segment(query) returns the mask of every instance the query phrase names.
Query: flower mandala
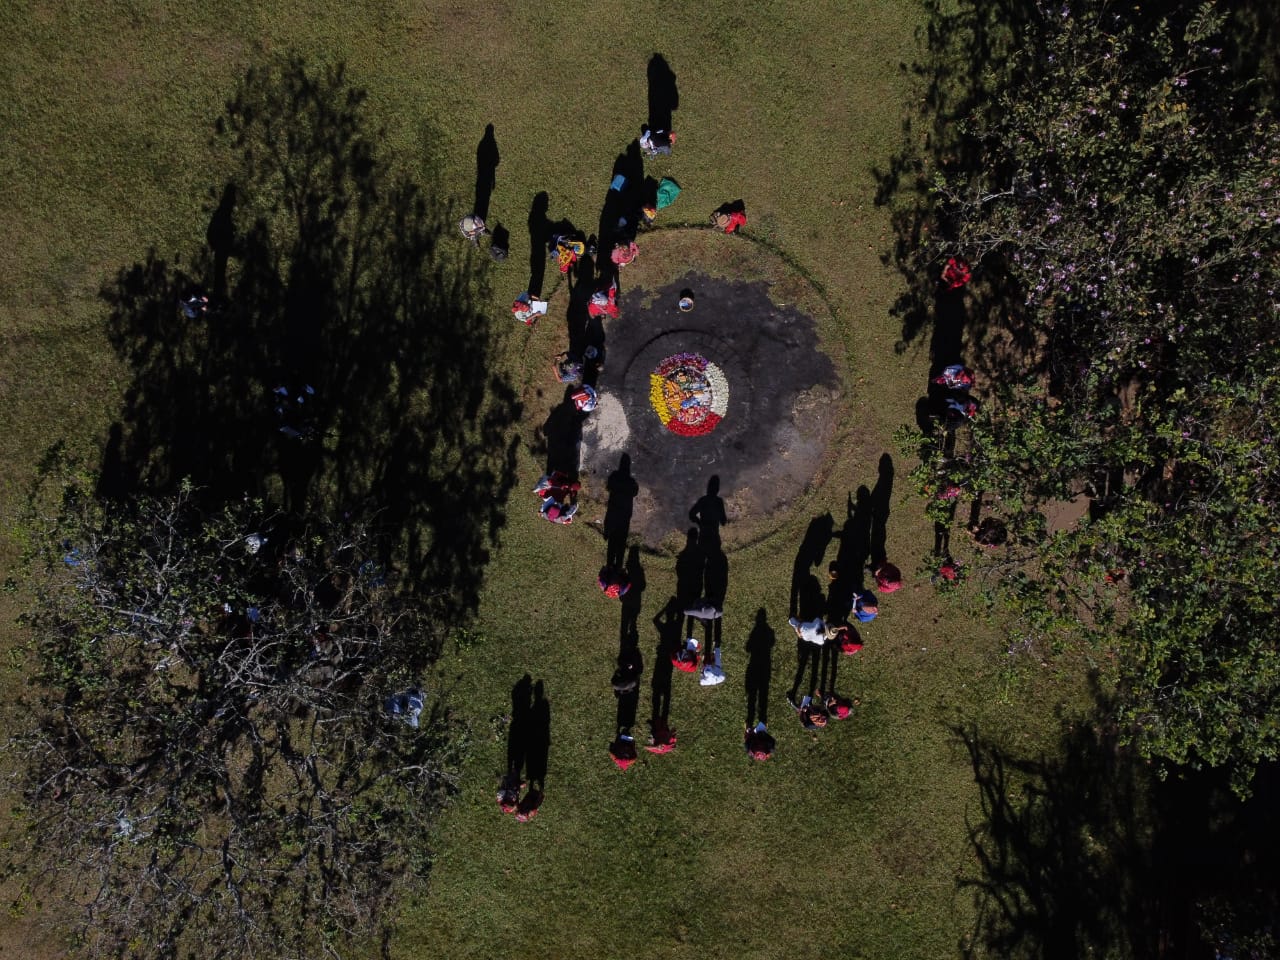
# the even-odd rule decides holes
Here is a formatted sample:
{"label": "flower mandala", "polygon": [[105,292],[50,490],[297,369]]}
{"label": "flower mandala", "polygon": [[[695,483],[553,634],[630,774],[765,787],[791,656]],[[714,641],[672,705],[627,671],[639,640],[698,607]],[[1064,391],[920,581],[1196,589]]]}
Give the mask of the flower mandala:
{"label": "flower mandala", "polygon": [[697,353],[682,353],[665,358],[650,375],[650,401],[660,420],[673,433],[683,436],[700,436],[711,432],[726,414],[729,394],[727,379],[720,368]]}

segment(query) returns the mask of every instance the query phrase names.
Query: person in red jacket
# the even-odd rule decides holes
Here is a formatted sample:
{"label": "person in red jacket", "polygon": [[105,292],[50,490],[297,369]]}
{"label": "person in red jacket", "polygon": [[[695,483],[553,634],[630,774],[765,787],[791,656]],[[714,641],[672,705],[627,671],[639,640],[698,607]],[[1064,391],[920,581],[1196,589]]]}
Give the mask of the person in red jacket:
{"label": "person in red jacket", "polygon": [[712,213],[711,218],[712,225],[718,230],[727,234],[732,234],[747,223],[747,217],[745,211],[745,205],[743,201],[739,200],[734,202],[725,204]]}
{"label": "person in red jacket", "polygon": [[948,290],[957,290],[963,287],[971,280],[972,271],[968,262],[962,258],[952,257],[947,260],[941,275],[941,281]]}
{"label": "person in red jacket", "polygon": [[884,561],[874,571],[874,576],[878,587],[881,593],[892,593],[902,588],[901,572],[894,564]]}
{"label": "person in red jacket", "polygon": [[625,570],[620,568],[605,566],[600,571],[598,575],[598,584],[603,593],[610,598],[621,599],[631,588],[631,581]]}

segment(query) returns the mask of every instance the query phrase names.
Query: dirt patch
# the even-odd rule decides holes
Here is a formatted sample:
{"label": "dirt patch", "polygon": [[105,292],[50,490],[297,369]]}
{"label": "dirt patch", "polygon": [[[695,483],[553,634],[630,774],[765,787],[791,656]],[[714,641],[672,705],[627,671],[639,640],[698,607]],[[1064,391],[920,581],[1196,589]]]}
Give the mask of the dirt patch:
{"label": "dirt patch", "polygon": [[[639,485],[630,530],[652,548],[664,550],[683,543],[691,509],[717,476],[729,523],[722,536],[726,549],[757,540],[781,524],[791,504],[814,483],[843,412],[843,390],[835,365],[821,348],[814,318],[796,307],[776,304],[766,279],[736,280],[690,271],[656,287],[632,287],[620,298],[621,318],[606,325],[607,361],[599,381],[600,407],[583,425],[581,473],[586,497],[605,503],[607,478],[626,453],[631,459],[631,471]],[[723,375],[715,381],[722,417],[708,433],[689,436],[672,431],[653,403],[653,376],[669,358],[686,353],[703,358]],[[688,313],[676,306],[685,290],[694,292],[695,308]]]}
{"label": "dirt patch", "polygon": [[1080,495],[1068,501],[1057,501],[1046,504],[1043,509],[1046,519],[1049,534],[1072,528],[1088,513],[1091,502],[1090,498],[1084,495]]}

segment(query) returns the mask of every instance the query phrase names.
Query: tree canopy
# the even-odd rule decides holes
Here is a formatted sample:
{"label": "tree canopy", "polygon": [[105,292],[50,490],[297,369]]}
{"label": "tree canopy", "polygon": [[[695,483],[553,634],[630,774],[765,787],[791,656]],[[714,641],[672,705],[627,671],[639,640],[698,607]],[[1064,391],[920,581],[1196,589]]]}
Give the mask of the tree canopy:
{"label": "tree canopy", "polygon": [[[958,440],[940,428],[915,479],[933,500],[946,487],[984,503],[1010,525],[1014,546],[984,560],[997,594],[1012,605],[1030,638],[1087,637],[1116,654],[1123,726],[1144,755],[1177,764],[1231,766],[1243,791],[1256,764],[1280,751],[1277,591],[1280,406],[1280,309],[1280,129],[1266,110],[1262,83],[1236,72],[1228,20],[1212,4],[1167,13],[1088,2],[1032,5],[1002,68],[986,76],[990,98],[967,101],[965,114],[951,118],[953,144],[927,175],[935,226],[914,266],[935,276],[946,257],[965,257],[975,268],[969,289],[936,294],[936,322],[962,315],[971,356],[961,358],[960,341],[935,334],[935,368],[964,359],[979,369],[984,406]],[[1084,496],[1089,510],[1079,522],[1054,530],[1044,519],[1047,506]]]}
{"label": "tree canopy", "polygon": [[368,933],[398,884],[409,885],[426,873],[433,816],[451,791],[459,739],[438,698],[421,692],[422,679],[442,640],[442,626],[432,610],[401,595],[370,527],[360,523],[317,523],[280,540],[280,521],[259,500],[241,499],[211,512],[199,507],[190,486],[172,495],[101,507],[83,481],[69,482],[59,508],[35,527],[35,604],[28,620],[34,644],[35,724],[11,744],[23,766],[29,837],[85,907],[79,932],[90,953],[196,957],[310,955]]}

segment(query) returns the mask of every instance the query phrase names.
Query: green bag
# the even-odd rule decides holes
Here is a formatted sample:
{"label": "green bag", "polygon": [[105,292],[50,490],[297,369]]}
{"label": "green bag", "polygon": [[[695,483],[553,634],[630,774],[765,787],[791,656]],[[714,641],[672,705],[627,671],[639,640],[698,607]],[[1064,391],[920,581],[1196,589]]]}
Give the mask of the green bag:
{"label": "green bag", "polygon": [[657,189],[657,209],[660,210],[672,204],[681,192],[681,187],[675,180],[664,177],[660,182]]}

